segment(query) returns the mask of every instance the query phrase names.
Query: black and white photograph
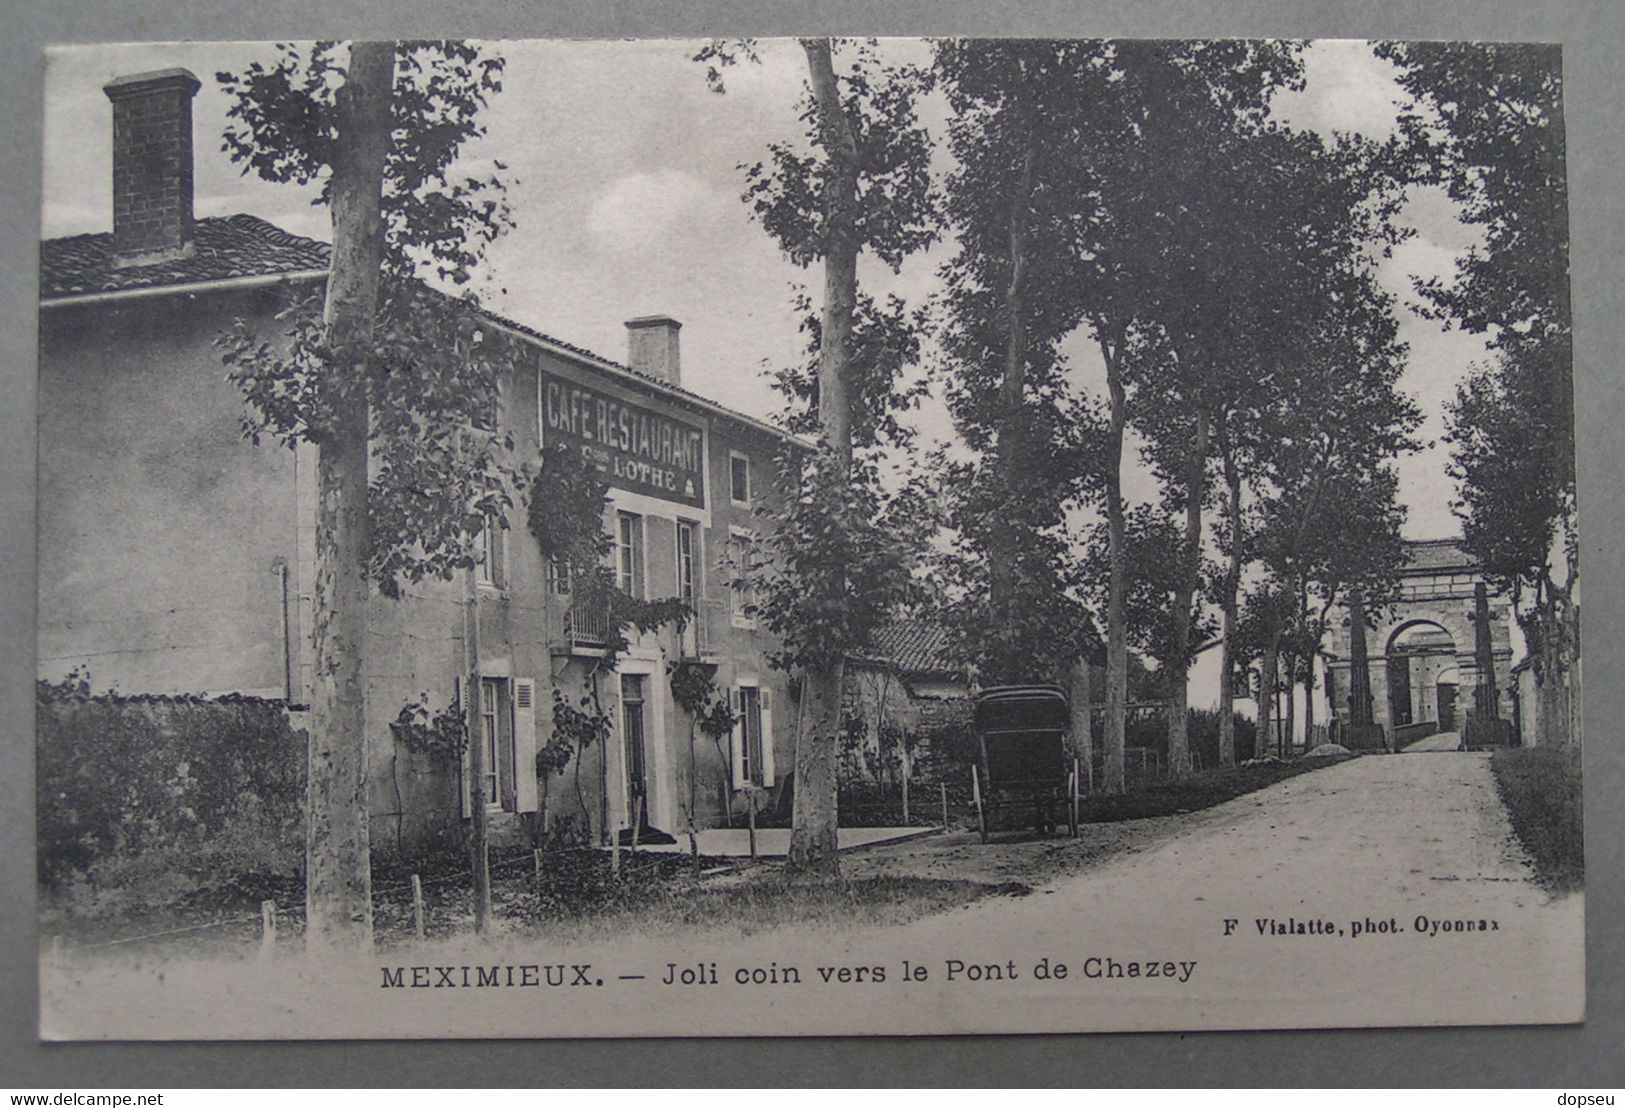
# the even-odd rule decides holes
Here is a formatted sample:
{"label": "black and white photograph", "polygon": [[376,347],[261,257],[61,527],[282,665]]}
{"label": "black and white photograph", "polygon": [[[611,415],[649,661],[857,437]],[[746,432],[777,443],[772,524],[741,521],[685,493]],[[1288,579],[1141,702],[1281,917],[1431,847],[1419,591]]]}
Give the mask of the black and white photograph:
{"label": "black and white photograph", "polygon": [[1565,1024],[1585,1019],[1579,539],[1562,46],[1489,40],[832,38],[135,43],[54,47],[45,58],[38,346],[36,787],[40,1037],[55,1041],[889,1035]]}

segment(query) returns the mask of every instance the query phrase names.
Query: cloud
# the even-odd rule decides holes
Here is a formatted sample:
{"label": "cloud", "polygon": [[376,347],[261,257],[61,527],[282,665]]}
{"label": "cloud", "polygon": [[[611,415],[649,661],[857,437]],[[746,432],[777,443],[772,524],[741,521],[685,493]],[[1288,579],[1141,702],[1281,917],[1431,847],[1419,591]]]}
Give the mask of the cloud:
{"label": "cloud", "polygon": [[715,198],[711,190],[696,176],[673,167],[646,172],[635,172],[613,180],[592,203],[587,218],[588,228],[601,245],[620,251],[631,252],[680,233],[710,214],[707,210]]}
{"label": "cloud", "polygon": [[1297,124],[1318,129],[1360,133],[1372,138],[1383,139],[1396,132],[1396,104],[1401,95],[1392,64],[1376,58],[1368,42],[1349,40],[1322,40],[1314,42],[1304,55],[1306,86],[1303,92],[1281,96],[1282,111]]}

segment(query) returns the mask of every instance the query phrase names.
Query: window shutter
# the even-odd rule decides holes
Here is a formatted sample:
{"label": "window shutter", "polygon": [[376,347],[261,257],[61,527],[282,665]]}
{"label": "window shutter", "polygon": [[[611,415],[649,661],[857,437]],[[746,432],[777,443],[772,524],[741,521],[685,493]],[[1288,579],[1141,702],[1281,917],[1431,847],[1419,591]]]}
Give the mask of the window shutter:
{"label": "window shutter", "polygon": [[745,759],[745,747],[744,698],[741,689],[735,688],[731,693],[736,720],[732,733],[731,749],[732,755],[732,770],[733,788],[738,789],[743,788],[747,782]]}
{"label": "window shutter", "polygon": [[465,731],[465,742],[459,769],[460,786],[459,790],[461,819],[471,819],[471,789],[472,785],[469,766],[469,752],[466,740],[468,735],[469,710],[463,695],[464,684],[460,676],[454,679],[454,701],[462,715]]}
{"label": "window shutter", "polygon": [[761,774],[763,786],[770,787],[775,783],[771,697],[770,690],[764,686],[759,689],[759,699],[761,719]]}
{"label": "window shutter", "polygon": [[633,542],[632,560],[633,564],[633,596],[643,600],[646,596],[645,579],[645,551],[646,537],[643,517],[637,515],[633,520],[632,534]]}
{"label": "window shutter", "polygon": [[535,763],[536,735],[535,694],[535,681],[530,679],[519,679],[514,682],[514,703],[513,712],[514,730],[515,792],[516,812],[530,812],[538,809],[538,790]]}

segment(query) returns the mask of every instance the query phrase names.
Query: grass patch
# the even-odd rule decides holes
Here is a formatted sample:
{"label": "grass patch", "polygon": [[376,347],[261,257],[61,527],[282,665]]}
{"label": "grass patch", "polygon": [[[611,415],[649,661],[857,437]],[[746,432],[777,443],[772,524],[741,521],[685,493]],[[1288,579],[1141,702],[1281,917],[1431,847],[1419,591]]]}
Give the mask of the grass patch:
{"label": "grass patch", "polygon": [[1498,749],[1491,755],[1491,765],[1499,794],[1506,807],[1514,832],[1532,861],[1539,883],[1554,895],[1583,888],[1584,876],[1580,749],[1554,744],[1531,747]]}
{"label": "grass patch", "polygon": [[695,927],[714,932],[720,927],[744,936],[785,926],[820,928],[856,925],[897,926],[934,913],[966,905],[991,895],[1025,896],[1032,890],[1024,884],[901,876],[874,876],[828,882],[793,880],[776,871],[752,875],[740,880],[665,880],[625,886],[621,896],[584,909],[578,907],[561,916],[522,892],[503,908],[507,918],[545,933],[561,926],[577,939],[600,933],[624,933],[632,920],[639,934],[665,933]]}
{"label": "grass patch", "polygon": [[1080,803],[1080,823],[1103,823],[1170,816],[1202,810],[1304,773],[1348,760],[1352,755],[1329,755],[1324,757],[1302,758],[1292,762],[1263,762],[1230,768],[1202,771],[1181,782],[1160,782],[1136,787],[1123,794],[1090,796]]}

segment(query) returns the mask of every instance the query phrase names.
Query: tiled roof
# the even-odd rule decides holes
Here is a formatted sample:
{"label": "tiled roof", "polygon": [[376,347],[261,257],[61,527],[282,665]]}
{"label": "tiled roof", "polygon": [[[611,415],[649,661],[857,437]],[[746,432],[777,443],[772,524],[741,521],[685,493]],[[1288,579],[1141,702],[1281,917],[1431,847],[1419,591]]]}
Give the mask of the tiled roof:
{"label": "tiled roof", "polygon": [[952,657],[948,632],[941,624],[927,620],[901,620],[885,625],[876,632],[872,645],[865,653],[864,660],[886,664],[906,675],[961,675],[965,669]]}
{"label": "tiled roof", "polygon": [[[287,232],[256,216],[239,214],[194,221],[195,252],[186,258],[146,265],[116,267],[113,262],[111,233],[96,233],[46,240],[41,245],[41,300],[188,285],[250,277],[265,277],[325,270],[329,264],[329,244]],[[793,438],[767,422],[732,410],[694,391],[642,372],[487,310],[485,315],[501,326],[649,386],[655,390],[687,399],[780,438]]]}
{"label": "tiled roof", "polygon": [[1455,569],[1475,569],[1478,565],[1478,561],[1462,548],[1462,540],[1458,538],[1415,540],[1405,542],[1406,562],[1403,572],[1416,574]]}
{"label": "tiled roof", "polygon": [[41,245],[41,299],[323,270],[329,265],[329,245],[284,231],[255,216],[240,214],[227,217],[198,219],[194,225],[195,250],[190,256],[148,265],[114,266],[111,233],[88,234],[48,240]]}

